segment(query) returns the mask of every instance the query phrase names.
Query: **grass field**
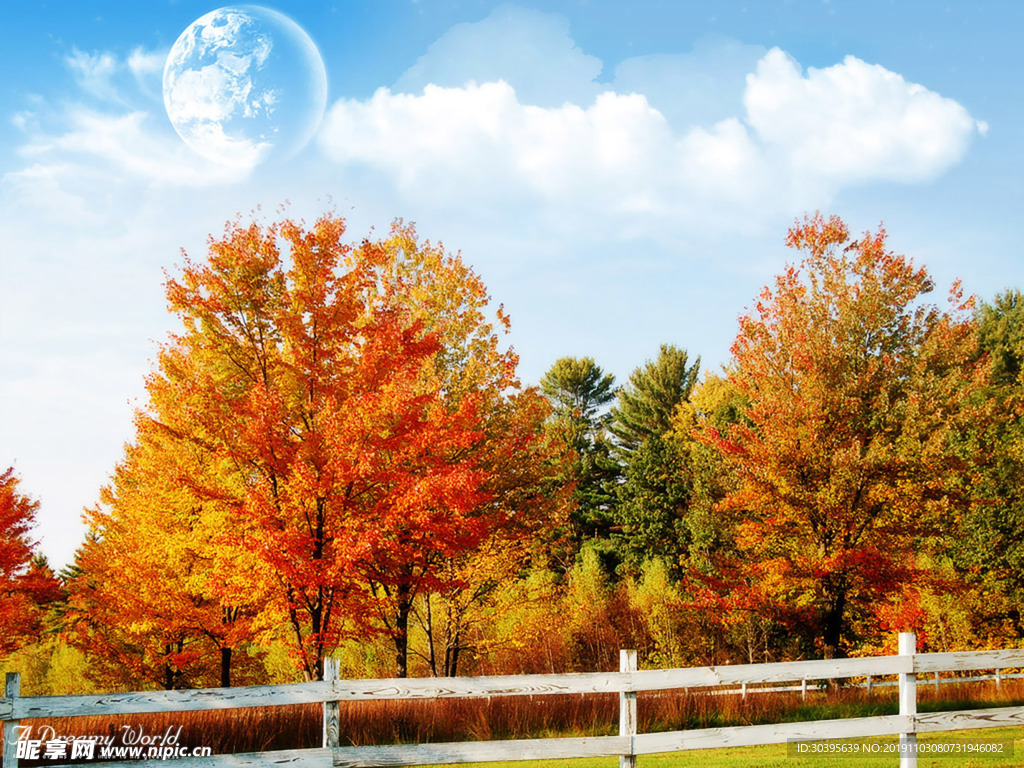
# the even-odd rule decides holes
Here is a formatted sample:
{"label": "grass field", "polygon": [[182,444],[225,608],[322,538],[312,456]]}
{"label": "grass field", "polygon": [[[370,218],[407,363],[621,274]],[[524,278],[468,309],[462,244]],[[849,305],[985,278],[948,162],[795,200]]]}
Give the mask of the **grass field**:
{"label": "grass field", "polygon": [[[731,748],[642,756],[637,758],[637,768],[679,768],[694,766],[701,768],[896,768],[900,763],[895,753],[878,756],[844,756],[830,757],[819,754],[807,758],[787,754],[787,745],[770,745],[758,747]],[[917,768],[1019,768],[1024,765],[1024,728],[995,728],[921,735],[918,744],[929,746],[942,745],[957,748],[968,742],[999,742],[1009,754],[998,757],[943,756],[931,757],[919,755]],[[510,762],[473,764],[462,768],[618,768],[618,758],[594,758],[588,759]],[[836,743],[866,745],[893,746],[898,743],[895,737],[855,739]]]}

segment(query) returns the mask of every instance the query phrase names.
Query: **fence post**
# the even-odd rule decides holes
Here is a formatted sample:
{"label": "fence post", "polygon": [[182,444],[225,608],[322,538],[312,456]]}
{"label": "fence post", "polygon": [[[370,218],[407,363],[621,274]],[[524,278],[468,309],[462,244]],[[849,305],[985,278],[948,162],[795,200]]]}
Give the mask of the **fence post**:
{"label": "fence post", "polygon": [[806,700],[807,690],[807,682],[806,678],[801,680],[801,692],[802,700]]}
{"label": "fence post", "polygon": [[[338,701],[328,701],[323,704],[323,746],[327,748],[340,746],[340,705]],[[339,678],[339,664],[337,659],[328,656],[324,661],[324,680],[331,683]]]}
{"label": "fence post", "polygon": [[1001,686],[1002,676],[1001,669],[996,667],[995,672],[995,680],[997,688]]}
{"label": "fence post", "polygon": [[[632,692],[620,692],[619,703],[620,710],[619,729],[620,736],[629,737],[629,756],[620,756],[619,768],[636,768],[636,759],[633,748],[633,737],[637,732],[637,693]],[[629,673],[637,671],[637,651],[620,649],[620,672]]]}
{"label": "fence post", "polygon": [[937,695],[939,694],[940,688],[940,675],[937,670],[934,674],[934,688]]}
{"label": "fence post", "polygon": [[866,679],[866,691],[868,696],[870,697],[872,693],[872,676],[867,674]]}
{"label": "fence post", "polygon": [[[15,720],[5,720],[3,724],[3,768],[17,768],[18,763],[17,752],[18,730],[19,722]],[[7,672],[5,683],[5,697],[13,700],[20,696],[20,673],[14,672]]]}
{"label": "fence post", "polygon": [[[899,713],[903,716],[909,716],[911,720],[910,732],[900,734],[900,768],[917,768],[917,738],[913,719],[917,712],[916,673],[899,673]],[[914,633],[899,633],[899,655],[913,657],[916,652],[916,637]]]}

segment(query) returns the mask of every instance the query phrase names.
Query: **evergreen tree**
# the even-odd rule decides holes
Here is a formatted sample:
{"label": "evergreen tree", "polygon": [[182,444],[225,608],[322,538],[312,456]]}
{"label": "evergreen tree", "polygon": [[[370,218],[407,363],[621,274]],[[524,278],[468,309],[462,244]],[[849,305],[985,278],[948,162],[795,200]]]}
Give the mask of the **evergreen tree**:
{"label": "evergreen tree", "polygon": [[693,483],[687,439],[673,434],[675,414],[680,405],[688,401],[698,375],[699,359],[690,366],[687,352],[671,345],[662,345],[657,359],[634,371],[627,386],[619,392],[617,405],[611,411],[609,429],[616,439],[615,454],[623,480],[616,486],[617,510],[616,515],[620,530],[615,542],[620,556],[630,568],[639,567],[646,558],[657,557],[665,559],[677,569],[689,548],[691,540],[687,518]]}
{"label": "evergreen tree", "polygon": [[688,526],[687,513],[691,503],[693,480],[686,449],[671,434],[650,436],[631,455],[623,470],[624,481],[617,489],[618,501],[617,515],[623,531],[617,538],[617,550],[630,569],[638,569],[646,559],[657,558],[667,561],[673,571],[677,571],[682,556],[688,551],[692,537]]}
{"label": "evergreen tree", "polygon": [[689,365],[688,353],[672,345],[662,345],[657,359],[634,371],[627,386],[619,391],[617,405],[612,408],[609,429],[616,439],[619,458],[627,464],[630,456],[645,441],[654,436],[662,436],[671,430],[674,412],[680,404],[688,400],[698,376],[700,359]]}
{"label": "evergreen tree", "polygon": [[983,303],[976,313],[981,348],[988,355],[991,367],[989,385],[983,393],[993,418],[973,436],[971,451],[977,466],[971,489],[974,500],[954,536],[949,538],[954,565],[985,595],[985,615],[981,622],[991,628],[1006,627],[1015,637],[1024,632],[1024,494],[1024,335],[1024,297],[1019,290],[1008,290],[996,296],[993,304]]}
{"label": "evergreen tree", "polygon": [[551,428],[577,456],[562,481],[575,484],[575,506],[571,516],[572,535],[577,542],[596,536],[607,535],[611,520],[610,510],[613,498],[605,486],[616,480],[616,465],[610,456],[611,446],[607,431],[608,415],[601,412],[615,397],[614,375],[603,371],[592,358],[563,357],[556,361],[541,380],[541,390],[553,405]]}
{"label": "evergreen tree", "polygon": [[1021,374],[1024,366],[1024,297],[1020,290],[1013,289],[998,294],[992,304],[984,303],[980,306],[977,315],[980,343],[983,349],[992,358],[992,383],[998,387],[1012,387],[1024,384]]}
{"label": "evergreen tree", "polygon": [[598,413],[615,398],[614,375],[604,373],[592,358],[563,357],[556,361],[541,380],[541,389],[550,401],[557,417],[569,419],[584,432],[592,432],[607,420]]}

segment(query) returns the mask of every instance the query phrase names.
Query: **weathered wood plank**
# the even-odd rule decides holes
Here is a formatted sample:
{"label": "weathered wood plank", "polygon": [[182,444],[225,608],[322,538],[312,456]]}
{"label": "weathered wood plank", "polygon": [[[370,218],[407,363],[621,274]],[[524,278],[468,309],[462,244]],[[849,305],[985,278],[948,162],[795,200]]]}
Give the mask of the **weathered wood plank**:
{"label": "weathered wood plank", "polygon": [[887,656],[743,665],[735,665],[662,670],[645,670],[634,673],[631,690],[642,691],[720,686],[795,681],[806,679],[833,679],[863,676],[867,674],[878,675],[891,675],[913,671],[910,659],[897,656]]}
{"label": "weathered wood plank", "polygon": [[13,702],[6,699],[0,700],[0,710],[8,718],[76,716],[102,714],[131,714],[167,711],[187,711],[341,701],[444,698],[587,693],[615,693],[626,688],[629,676],[619,673],[576,673],[555,675],[345,680],[251,687],[142,692],[50,697],[24,697]]}
{"label": "weathered wood plank", "polygon": [[[17,737],[19,723],[17,719],[9,719],[9,714],[3,724],[3,765],[9,768],[17,768],[18,763],[17,752]],[[14,672],[7,672],[5,678],[5,699],[12,702],[17,701],[20,694],[20,673]]]}
{"label": "weathered wood plank", "polygon": [[[324,702],[322,717],[323,733],[322,746],[326,748],[340,747],[340,704],[335,701]],[[331,656],[323,660],[324,666],[324,679],[333,683],[339,678],[339,661]]]}
{"label": "weathered wood plank", "polygon": [[323,702],[331,697],[330,684],[325,681],[293,684],[250,687],[119,693],[67,696],[26,697],[15,699],[12,704],[13,719],[94,715],[111,715],[238,708]]}
{"label": "weathered wood plank", "polygon": [[751,746],[782,743],[792,740],[808,741],[827,739],[839,739],[891,735],[910,729],[913,725],[909,718],[897,715],[861,718],[702,729],[637,735],[634,739],[634,750],[637,755],[644,754],[738,746]]}
{"label": "weathered wood plank", "polygon": [[251,753],[244,753],[213,755],[208,757],[187,757],[165,760],[149,759],[113,762],[91,762],[65,765],[80,765],[89,768],[124,768],[129,765],[133,768],[320,768],[330,768],[332,757],[330,749],[310,749],[284,750]]}
{"label": "weathered wood plank", "polygon": [[914,658],[914,671],[918,673],[929,673],[939,671],[968,671],[982,669],[992,669],[1012,667],[1024,667],[1024,649],[1009,649],[1007,650],[917,654]]}
{"label": "weathered wood plank", "polygon": [[920,732],[926,732],[1011,726],[1024,726],[1024,707],[1004,707],[987,709],[965,710],[949,712],[920,713],[915,716],[916,730]]}
{"label": "weathered wood plank", "polygon": [[629,675],[621,673],[572,673],[551,675],[460,677],[456,678],[405,678],[366,680],[341,680],[334,683],[333,695],[338,701],[401,699],[480,697],[521,695],[616,693],[629,690]]}
{"label": "weathered wood plank", "polygon": [[390,766],[549,759],[580,757],[607,757],[628,754],[630,747],[629,737],[607,736],[593,737],[519,740],[352,747],[340,747],[333,750],[335,768],[374,768]]}
{"label": "weathered wood plank", "polygon": [[866,674],[885,675],[911,671],[908,660],[892,656],[825,660],[661,670],[647,670],[630,673],[583,673],[548,675],[366,680],[342,680],[335,684],[334,694],[341,700],[472,697],[506,695],[533,695],[579,693],[624,693],[682,688],[713,687],[747,683],[763,683],[798,681],[802,679],[859,677]]}

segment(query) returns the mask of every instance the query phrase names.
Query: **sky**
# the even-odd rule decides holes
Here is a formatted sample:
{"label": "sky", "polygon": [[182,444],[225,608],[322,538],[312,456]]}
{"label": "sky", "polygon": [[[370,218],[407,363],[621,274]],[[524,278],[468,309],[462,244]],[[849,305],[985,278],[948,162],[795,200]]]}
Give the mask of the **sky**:
{"label": "sky", "polygon": [[534,384],[559,356],[590,356],[621,383],[666,343],[683,347],[710,372],[727,362],[739,315],[794,255],[783,246],[786,230],[807,213],[839,214],[855,233],[885,225],[891,247],[928,267],[942,292],[957,278],[983,301],[1023,282],[1024,194],[1023,4],[1009,1],[770,0],[741,2],[572,0],[516,3],[450,0],[266,3],[304,29],[318,48],[326,75],[326,107],[310,141],[292,155],[251,167],[224,166],[197,153],[179,136],[164,106],[163,77],[168,54],[183,30],[219,4],[180,0],[135,3],[68,1],[6,4],[0,17],[0,212],[0,469],[13,465],[25,493],[40,501],[35,537],[56,568],[70,561],[84,534],[81,511],[94,503],[132,435],[132,413],[145,402],[144,379],[160,342],[178,327],[166,310],[162,283],[183,257],[203,258],[207,239],[238,214],[274,220],[280,207],[309,222],[330,209],[345,217],[353,240],[385,231],[395,217],[415,222],[421,236],[462,254],[509,313],[521,379]]}

